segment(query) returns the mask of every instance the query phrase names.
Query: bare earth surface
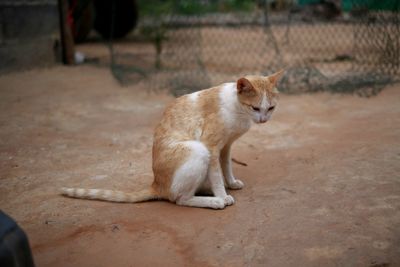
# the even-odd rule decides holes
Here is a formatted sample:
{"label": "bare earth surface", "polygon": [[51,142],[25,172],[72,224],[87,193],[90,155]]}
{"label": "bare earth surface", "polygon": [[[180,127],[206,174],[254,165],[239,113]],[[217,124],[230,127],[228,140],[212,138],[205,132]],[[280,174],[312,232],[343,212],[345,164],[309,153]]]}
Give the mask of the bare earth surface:
{"label": "bare earth surface", "polygon": [[0,77],[0,208],[16,219],[28,234],[37,266],[372,266],[400,266],[400,86],[391,86],[374,98],[325,94],[282,96],[275,117],[265,125],[255,126],[235,144],[233,158],[247,163],[248,167],[234,164],[234,174],[245,182],[245,189],[231,192],[237,203],[223,210],[215,210],[181,207],[164,201],[135,204],[122,204],[64,198],[57,193],[61,186],[116,189],[130,191],[148,186],[152,182],[151,163],[152,131],[160,117],[164,108],[173,98],[162,93],[147,93],[145,88],[119,86],[105,69],[89,67],[57,68],[11,74]]}

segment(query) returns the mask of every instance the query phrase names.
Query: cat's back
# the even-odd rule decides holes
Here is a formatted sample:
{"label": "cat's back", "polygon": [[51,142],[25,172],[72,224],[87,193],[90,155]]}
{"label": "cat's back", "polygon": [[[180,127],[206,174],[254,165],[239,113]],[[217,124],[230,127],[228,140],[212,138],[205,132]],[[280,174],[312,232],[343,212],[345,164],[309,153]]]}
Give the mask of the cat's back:
{"label": "cat's back", "polygon": [[219,95],[221,90],[221,86],[217,86],[199,91],[179,97],[172,102],[165,110],[161,120],[155,131],[155,138],[167,138],[165,137],[193,140],[200,139],[201,131],[204,127],[205,120],[206,121],[218,120],[219,108]]}

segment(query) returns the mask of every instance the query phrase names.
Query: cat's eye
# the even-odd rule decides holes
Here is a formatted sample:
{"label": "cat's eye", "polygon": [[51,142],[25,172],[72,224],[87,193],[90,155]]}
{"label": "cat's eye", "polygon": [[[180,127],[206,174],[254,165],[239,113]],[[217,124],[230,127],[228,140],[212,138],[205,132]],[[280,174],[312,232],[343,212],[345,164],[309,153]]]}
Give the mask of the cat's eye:
{"label": "cat's eye", "polygon": [[260,108],[252,106],[250,107],[255,111],[259,112],[260,110]]}
{"label": "cat's eye", "polygon": [[272,106],[268,108],[268,111],[270,111],[274,110],[275,106]]}

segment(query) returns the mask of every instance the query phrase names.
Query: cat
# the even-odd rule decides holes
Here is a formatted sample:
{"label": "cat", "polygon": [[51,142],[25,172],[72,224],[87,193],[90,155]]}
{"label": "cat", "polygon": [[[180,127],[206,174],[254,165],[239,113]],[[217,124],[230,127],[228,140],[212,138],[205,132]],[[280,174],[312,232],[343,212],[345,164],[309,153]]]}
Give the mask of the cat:
{"label": "cat", "polygon": [[[277,83],[284,71],[282,70],[269,76],[246,76],[241,78],[235,83],[226,83],[219,86],[199,91],[179,97],[172,104],[167,107],[159,124],[155,129],[152,152],[152,166],[154,177],[152,186],[142,191],[127,193],[118,191],[99,189],[63,188],[62,194],[70,197],[102,200],[116,202],[139,202],[160,199],[166,199],[179,205],[217,209],[222,209],[234,203],[234,198],[226,193],[226,187],[230,189],[241,189],[244,185],[242,181],[233,176],[231,162],[231,144],[249,130],[252,123],[264,123],[269,120],[277,105],[278,97]],[[211,192],[213,196],[199,196],[195,193],[207,191]]]}

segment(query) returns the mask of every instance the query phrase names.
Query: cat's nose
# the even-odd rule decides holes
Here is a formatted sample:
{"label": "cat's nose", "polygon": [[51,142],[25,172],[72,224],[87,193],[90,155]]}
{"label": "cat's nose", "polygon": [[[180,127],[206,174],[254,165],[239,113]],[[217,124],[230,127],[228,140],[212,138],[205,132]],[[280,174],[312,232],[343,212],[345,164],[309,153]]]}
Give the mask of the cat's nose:
{"label": "cat's nose", "polygon": [[260,123],[264,123],[267,122],[267,118],[260,118]]}

